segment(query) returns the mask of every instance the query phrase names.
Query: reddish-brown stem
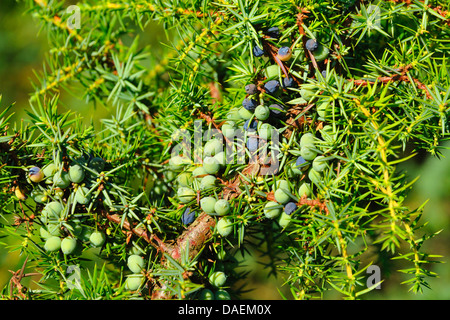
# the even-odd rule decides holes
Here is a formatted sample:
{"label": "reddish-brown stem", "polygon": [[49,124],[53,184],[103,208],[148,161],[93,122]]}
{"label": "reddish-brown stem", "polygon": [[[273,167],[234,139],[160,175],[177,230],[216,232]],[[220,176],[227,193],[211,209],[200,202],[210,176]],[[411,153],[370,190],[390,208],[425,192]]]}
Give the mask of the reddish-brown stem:
{"label": "reddish-brown stem", "polygon": [[[377,77],[375,81],[365,80],[359,79],[361,80],[352,80],[356,85],[367,86],[365,85],[373,84],[377,82],[381,83],[386,84],[390,82],[401,81],[406,82],[410,82],[410,80],[408,76],[404,75],[393,75],[395,76],[391,76]],[[420,89],[425,91],[425,94],[428,99],[432,99],[432,97],[427,86],[422,83],[418,80],[417,79],[413,79],[413,81],[417,86]]]}
{"label": "reddish-brown stem", "polygon": [[[306,196],[302,196],[297,203],[298,206],[308,205],[311,209],[316,208],[317,208],[321,211],[324,211],[327,215],[329,212],[327,206],[326,208],[326,203],[324,200],[323,202],[318,199],[307,199]],[[277,202],[274,195],[274,191],[272,191],[267,194],[267,200]]]}

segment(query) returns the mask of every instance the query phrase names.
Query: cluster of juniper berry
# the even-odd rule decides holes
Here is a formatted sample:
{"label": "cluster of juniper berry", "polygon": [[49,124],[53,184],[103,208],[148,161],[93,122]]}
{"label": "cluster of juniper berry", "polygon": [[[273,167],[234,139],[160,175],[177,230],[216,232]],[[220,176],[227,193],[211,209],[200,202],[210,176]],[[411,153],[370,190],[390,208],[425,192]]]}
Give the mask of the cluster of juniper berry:
{"label": "cluster of juniper berry", "polygon": [[[259,178],[259,182],[265,181],[272,185],[272,189],[267,191],[273,193],[273,200],[269,200],[264,204],[262,212],[266,219],[278,219],[278,223],[284,230],[288,226],[294,213],[301,207],[300,198],[309,198],[314,184],[320,184],[322,172],[327,168],[329,159],[320,154],[326,142],[310,132],[305,132],[299,136],[299,146],[290,146],[283,134],[288,128],[287,119],[293,115],[289,113],[290,106],[287,102],[300,95],[303,107],[313,99],[315,93],[291,74],[283,74],[281,64],[297,75],[301,72],[304,81],[309,69],[304,67],[308,62],[302,43],[298,40],[293,46],[283,44],[272,58],[268,60],[262,74],[257,77],[261,81],[245,85],[246,96],[242,101],[242,105],[229,111],[221,127],[222,137],[213,137],[205,143],[203,150],[204,159],[201,165],[192,165],[190,160],[179,156],[172,157],[169,162],[170,171],[177,172],[177,196],[184,209],[181,219],[183,224],[188,225],[194,221],[199,211],[218,217],[216,229],[220,236],[229,237],[233,232],[234,199],[217,199],[222,190],[218,187],[227,188],[217,182],[229,159],[224,150],[224,146],[228,143],[239,145],[244,143],[250,159],[257,157],[260,163],[267,164],[267,158],[286,155],[289,146],[293,154],[299,154],[294,158],[289,158],[284,168],[272,168],[271,174]],[[314,39],[308,39],[304,47],[319,61],[325,60],[329,50]],[[277,40],[280,36],[279,27],[272,27],[265,32],[268,39]],[[253,55],[260,58],[268,54],[257,44],[253,49]],[[323,126],[322,131],[328,132],[324,136],[332,140],[331,126]],[[321,120],[325,118],[327,106],[324,106],[317,110]],[[207,288],[200,293],[200,297],[213,297],[212,291]],[[215,282],[210,283],[224,292],[223,288]],[[243,136],[238,135],[239,130],[243,130]],[[299,186],[299,190],[293,191],[294,186]],[[255,200],[255,197],[248,197],[249,201]],[[196,201],[198,193],[201,201]],[[318,141],[322,146],[315,146]],[[321,76],[326,76],[325,71]]]}

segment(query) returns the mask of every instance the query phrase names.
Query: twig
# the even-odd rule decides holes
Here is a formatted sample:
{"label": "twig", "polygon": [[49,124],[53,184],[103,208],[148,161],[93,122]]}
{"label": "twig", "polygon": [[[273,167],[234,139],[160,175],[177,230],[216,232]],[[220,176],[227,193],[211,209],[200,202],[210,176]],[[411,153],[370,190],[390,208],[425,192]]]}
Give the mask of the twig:
{"label": "twig", "polygon": [[[389,76],[377,77],[375,81],[361,79],[357,80],[351,79],[356,85],[359,85],[364,86],[378,82],[385,84],[396,81],[411,82],[409,77],[405,74],[412,68],[411,64],[406,66],[400,69],[400,74],[392,75],[394,76]],[[422,83],[417,79],[413,78],[413,82],[417,85],[418,89],[425,90],[426,97],[429,99],[432,99],[432,97],[427,86]]]}
{"label": "twig", "polygon": [[10,295],[12,298],[13,294],[13,290],[14,286],[17,288],[18,292],[24,300],[25,298],[26,300],[26,296],[24,292],[26,288],[20,283],[23,278],[36,275],[41,275],[38,273],[24,273],[25,268],[28,260],[28,256],[27,256],[20,270],[17,271],[7,270],[13,274],[10,280]]}

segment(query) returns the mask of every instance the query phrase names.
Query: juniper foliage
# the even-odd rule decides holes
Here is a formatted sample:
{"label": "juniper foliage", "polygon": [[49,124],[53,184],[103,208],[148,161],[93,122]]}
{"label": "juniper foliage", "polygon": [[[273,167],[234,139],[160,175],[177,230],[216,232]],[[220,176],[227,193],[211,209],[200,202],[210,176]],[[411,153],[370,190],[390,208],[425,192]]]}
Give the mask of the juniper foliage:
{"label": "juniper foliage", "polygon": [[[404,203],[414,183],[396,166],[423,151],[440,158],[441,144],[449,136],[450,80],[448,64],[450,25],[448,5],[440,1],[378,1],[371,4],[358,0],[293,1],[237,0],[201,1],[117,0],[79,1],[80,29],[72,28],[73,12],[68,12],[65,1],[27,0],[27,14],[40,23],[40,30],[47,32],[50,49],[42,69],[37,73],[25,123],[9,123],[15,106],[3,107],[0,116],[0,231],[3,236],[19,238],[9,249],[25,255],[27,272],[15,273],[2,292],[2,298],[35,299],[199,299],[205,287],[215,291],[226,289],[232,298],[239,298],[243,289],[233,284],[247,276],[238,267],[252,251],[264,256],[268,273],[282,278],[292,294],[287,299],[320,299],[326,290],[336,290],[346,298],[357,299],[376,287],[366,287],[366,269],[382,255],[407,261],[411,267],[399,271],[407,275],[406,288],[417,293],[428,287],[427,278],[436,276],[429,266],[440,258],[421,249],[425,241],[437,234],[422,233],[424,205],[409,209]],[[83,124],[82,114],[60,112],[60,91],[82,92],[80,103],[91,103],[109,108],[111,116],[101,120],[101,127]],[[222,141],[243,158],[219,165],[217,173],[202,172],[204,144],[217,132],[226,136]],[[251,97],[260,105],[270,106],[270,116],[237,139],[227,137],[224,127],[241,128],[248,119],[256,121],[253,111],[243,110],[242,101]],[[155,21],[165,28],[168,37],[161,54],[156,55],[138,36],[151,31]],[[224,215],[203,213],[200,202],[207,197],[227,200],[231,208]],[[68,237],[77,239],[77,249],[71,254],[50,250],[47,241]],[[140,272],[131,272],[127,260],[133,254],[145,258]],[[47,172],[41,183],[29,180],[29,169],[36,166]],[[215,271],[224,271],[227,281],[217,289],[209,279]],[[77,164],[85,174],[81,182],[75,183],[69,172]],[[28,289],[20,280],[37,272],[37,283]],[[279,82],[273,92],[267,93],[263,85],[272,79]],[[308,39],[315,39],[319,46],[310,52],[305,46]],[[246,94],[245,85],[256,84],[256,94]],[[180,146],[184,157],[174,157],[175,146]],[[278,57],[280,47],[289,47],[292,51]],[[279,164],[267,173],[268,159]],[[377,252],[373,261],[367,261],[368,250]],[[283,212],[285,203],[290,202],[290,215]],[[239,251],[244,258],[241,262],[232,255]],[[255,48],[265,51],[263,56],[255,56]],[[182,214],[195,212],[195,221]],[[195,137],[200,127],[202,134],[199,142]],[[209,181],[201,179],[206,175],[214,176]],[[263,124],[271,133],[260,131]]]}

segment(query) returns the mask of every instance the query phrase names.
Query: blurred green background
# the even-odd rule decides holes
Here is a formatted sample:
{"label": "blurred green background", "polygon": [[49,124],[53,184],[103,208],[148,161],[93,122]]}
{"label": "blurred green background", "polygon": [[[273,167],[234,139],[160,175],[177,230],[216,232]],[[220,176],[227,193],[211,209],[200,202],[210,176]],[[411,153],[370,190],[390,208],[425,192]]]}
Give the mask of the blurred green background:
{"label": "blurred green background", "polygon": [[[381,265],[381,278],[385,280],[380,290],[375,290],[363,298],[368,299],[450,299],[450,269],[448,264],[450,253],[449,241],[450,211],[450,151],[444,149],[443,154],[448,158],[437,159],[422,155],[398,168],[407,171],[411,180],[420,174],[420,179],[414,186],[407,204],[413,210],[428,199],[428,203],[425,207],[423,221],[430,221],[423,231],[430,234],[442,229],[441,234],[423,245],[425,252],[442,255],[444,263],[430,265],[430,270],[439,274],[439,278],[429,279],[431,290],[426,290],[424,294],[418,295],[408,292],[408,286],[398,284],[406,279],[402,274],[395,271],[406,266],[397,260]],[[12,0],[1,0],[0,5],[0,92],[2,96],[1,109],[13,103],[15,115],[12,121],[19,121],[27,116],[25,112],[29,105],[28,98],[33,89],[30,81],[37,81],[34,72],[42,69],[48,47],[45,31],[38,34],[39,26],[26,12],[23,3]],[[283,278],[277,279],[267,276],[268,271],[259,263],[260,259],[256,254],[251,257],[245,257],[245,269],[250,270],[250,277],[245,289],[255,289],[242,296],[248,299],[281,299],[277,288],[283,283]],[[97,121],[111,112],[102,106],[95,107],[61,91],[61,105],[66,111],[70,109],[82,113],[88,122],[91,118]],[[23,257],[8,253],[5,248],[0,247],[0,289],[9,281],[11,274],[8,270],[18,270],[22,265]],[[155,48],[165,39],[164,32],[145,32],[141,40]],[[339,299],[337,294],[324,294],[326,299]],[[290,299],[289,292],[286,287],[281,287],[280,291]],[[445,147],[450,147],[448,142]]]}

